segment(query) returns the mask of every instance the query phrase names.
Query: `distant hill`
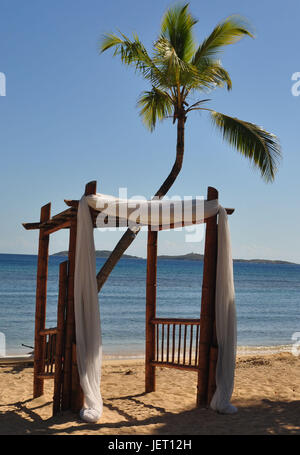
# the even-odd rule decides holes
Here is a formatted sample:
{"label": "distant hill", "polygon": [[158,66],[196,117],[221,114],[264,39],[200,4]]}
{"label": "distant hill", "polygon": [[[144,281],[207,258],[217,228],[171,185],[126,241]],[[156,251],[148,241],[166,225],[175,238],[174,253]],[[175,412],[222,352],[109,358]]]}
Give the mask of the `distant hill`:
{"label": "distant hill", "polygon": [[187,253],[189,254],[175,256],[169,255],[161,255],[157,257],[160,259],[172,260],[170,259],[182,260],[203,260],[204,256],[204,255],[196,253]]}
{"label": "distant hill", "polygon": [[[159,255],[157,259],[164,260],[185,260],[202,261],[204,256],[202,254],[194,253],[189,253],[184,255]],[[234,259],[234,262],[257,263],[261,263],[284,264],[296,264],[291,262],[279,260],[254,259],[249,260],[245,259]],[[107,250],[96,250],[96,258],[106,258],[110,255],[111,251]],[[124,254],[121,258],[130,259],[144,259],[137,256]],[[65,251],[61,251],[52,255],[53,256],[67,256],[69,252]]]}
{"label": "distant hill", "polygon": [[[99,258],[108,258],[111,253],[111,251],[107,250],[96,250],[96,257]],[[123,254],[122,258],[131,259],[144,259],[139,257],[131,255]],[[63,251],[59,252],[51,255],[54,256],[68,256],[68,251]]]}
{"label": "distant hill", "polygon": [[300,265],[292,262],[280,260],[275,260],[257,259],[246,260],[244,259],[234,259],[233,262],[239,262],[256,263],[264,263],[279,264],[283,264],[298,265]]}

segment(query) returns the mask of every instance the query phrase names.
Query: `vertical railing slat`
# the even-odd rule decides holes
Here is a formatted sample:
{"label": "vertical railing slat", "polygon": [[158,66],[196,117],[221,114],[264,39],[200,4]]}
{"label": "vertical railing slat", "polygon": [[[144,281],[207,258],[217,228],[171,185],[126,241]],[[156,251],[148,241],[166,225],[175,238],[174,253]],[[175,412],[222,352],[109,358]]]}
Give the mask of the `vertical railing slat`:
{"label": "vertical railing slat", "polygon": [[175,353],[175,338],[176,324],[173,324],[173,330],[172,345],[172,363],[174,363]]}
{"label": "vertical railing slat", "polygon": [[167,357],[166,361],[169,362],[169,344],[170,328],[170,324],[167,324]]}
{"label": "vertical railing slat", "polygon": [[180,323],[179,326],[179,336],[178,351],[178,364],[180,364],[181,356],[181,332],[182,328],[181,330],[182,325]]}
{"label": "vertical railing slat", "polygon": [[199,335],[199,325],[197,325],[196,335],[196,339],[195,354],[195,366],[199,365],[198,364],[198,351]]}
{"label": "vertical railing slat", "polygon": [[185,366],[186,352],[186,346],[187,330],[187,325],[184,325],[184,344],[183,359],[183,363]]}
{"label": "vertical railing slat", "polygon": [[162,363],[164,360],[164,324],[162,324],[162,340],[161,344],[162,342],[161,347],[161,359]]}
{"label": "vertical railing slat", "polygon": [[193,325],[191,325],[190,328],[190,344],[189,361],[189,365],[191,365],[192,361],[192,356],[193,334]]}

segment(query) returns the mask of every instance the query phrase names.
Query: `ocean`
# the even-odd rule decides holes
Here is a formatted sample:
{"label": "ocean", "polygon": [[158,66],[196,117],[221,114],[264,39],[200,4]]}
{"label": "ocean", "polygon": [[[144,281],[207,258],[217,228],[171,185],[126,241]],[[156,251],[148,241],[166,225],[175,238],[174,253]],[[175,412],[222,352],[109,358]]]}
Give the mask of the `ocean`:
{"label": "ocean", "polygon": [[[291,349],[293,333],[300,332],[300,265],[286,264],[235,262],[234,273],[238,327],[238,349],[239,353],[262,352],[272,352]],[[113,358],[143,356],[145,340],[145,301],[146,259],[121,259],[103,288],[99,298],[104,356]],[[25,255],[0,254],[0,331],[5,335],[7,355],[24,354],[31,352],[30,348],[22,347],[22,343],[33,347],[34,337],[35,294],[37,255]],[[203,263],[196,261],[168,260],[158,260],[157,313],[157,317],[173,317],[198,318],[200,313],[201,289]],[[56,327],[56,321],[59,263],[66,258],[51,255],[49,262],[47,304],[47,327]],[[106,260],[99,258],[97,262],[97,270]]]}

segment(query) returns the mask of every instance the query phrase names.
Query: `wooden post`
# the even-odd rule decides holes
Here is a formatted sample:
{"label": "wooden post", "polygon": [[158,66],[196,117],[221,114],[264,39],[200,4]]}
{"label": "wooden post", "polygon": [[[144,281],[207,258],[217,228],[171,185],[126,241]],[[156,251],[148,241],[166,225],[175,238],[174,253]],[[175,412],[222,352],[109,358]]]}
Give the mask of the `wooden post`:
{"label": "wooden post", "polygon": [[207,405],[209,405],[215,392],[216,388],[216,368],[218,356],[218,347],[216,346],[211,346],[210,350],[209,361],[209,371],[208,384],[207,401]]}
{"label": "wooden post", "polygon": [[[80,380],[78,372],[76,353],[76,336],[75,325],[74,302],[74,281],[75,265],[76,243],[77,217],[71,223],[69,257],[69,272],[68,295],[68,309],[66,337],[66,359],[68,371],[66,375],[65,381],[68,386],[68,390],[65,394],[65,405],[74,412],[78,412],[83,406],[83,393],[80,384]],[[97,181],[90,181],[85,188],[85,196],[96,193]]]}
{"label": "wooden post", "polygon": [[85,187],[85,196],[89,195],[96,194],[97,185],[97,181],[92,181],[88,183],[87,183]]}
{"label": "wooden post", "polygon": [[65,336],[64,363],[63,397],[62,398],[62,410],[70,409],[71,403],[71,394],[72,372],[72,345],[75,339],[75,335],[74,296],[74,282],[75,260],[77,225],[77,218],[73,218],[71,221],[69,243],[68,280],[67,303],[66,313]]}
{"label": "wooden post", "polygon": [[77,364],[76,349],[76,343],[72,343],[72,373],[71,396],[71,410],[76,413],[78,413],[83,406],[83,401],[84,399],[83,392],[80,385],[80,381]]}
{"label": "wooden post", "polygon": [[67,281],[68,261],[65,261],[60,264],[59,273],[59,294],[58,298],[57,321],[56,350],[55,353],[55,373],[54,386],[53,409],[53,415],[57,414],[61,409],[62,387],[62,365],[64,333],[65,312],[66,308],[67,290]]}
{"label": "wooden post", "polygon": [[[206,223],[206,232],[204,258],[203,271],[202,297],[201,302],[201,313],[199,353],[199,367],[198,374],[197,397],[197,407],[207,406],[208,402],[208,388],[209,366],[209,358],[212,342],[215,311],[215,293],[216,275],[217,253],[217,215],[208,219]],[[207,200],[218,199],[218,191],[214,188],[208,186]]]}
{"label": "wooden post", "polygon": [[155,391],[155,367],[151,365],[151,361],[155,361],[155,325],[151,324],[151,320],[155,318],[156,314],[156,290],[157,268],[157,231],[151,231],[150,226],[148,232],[147,255],[147,271],[146,294],[146,344],[145,367],[145,389],[146,393]]}
{"label": "wooden post", "polygon": [[[213,329],[211,346],[209,356],[209,373],[208,380],[207,401],[208,407],[216,390],[216,371],[218,356],[218,345],[216,329],[216,319],[215,306],[214,304],[212,317],[213,319]],[[216,243],[218,249],[218,237],[217,235]]]}
{"label": "wooden post", "polygon": [[[49,235],[45,235],[43,229],[40,229],[39,238],[38,260],[37,271],[36,303],[35,322],[35,334],[34,357],[34,379],[33,394],[34,398],[41,396],[44,392],[44,380],[37,375],[44,373],[45,341],[46,338],[40,335],[41,330],[45,329],[46,313],[47,287],[48,263],[49,239]],[[41,208],[40,222],[44,222],[50,219],[51,203],[49,203]]]}

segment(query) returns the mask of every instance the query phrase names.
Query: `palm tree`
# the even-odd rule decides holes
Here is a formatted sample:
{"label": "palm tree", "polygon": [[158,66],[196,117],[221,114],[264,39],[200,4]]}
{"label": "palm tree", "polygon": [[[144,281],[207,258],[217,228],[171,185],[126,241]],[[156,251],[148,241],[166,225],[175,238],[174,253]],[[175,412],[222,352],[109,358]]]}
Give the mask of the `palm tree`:
{"label": "palm tree", "polygon": [[[190,96],[200,92],[206,92],[225,85],[229,91],[233,87],[229,74],[223,67],[218,56],[225,46],[235,43],[245,36],[253,37],[245,21],[238,16],[230,16],[216,26],[212,32],[201,44],[197,46],[193,34],[193,29],[197,21],[189,12],[189,4],[169,8],[162,19],[160,35],[153,45],[151,57],[135,33],[132,40],[120,32],[120,36],[114,34],[105,34],[101,44],[101,53],[113,47],[115,56],[120,56],[122,63],[132,66],[151,84],[150,91],[143,91],[138,100],[138,108],[145,124],[152,132],[158,121],[171,117],[177,125],[176,159],[169,175],[155,194],[155,198],[162,198],[170,189],[181,170],[184,156],[184,140],[185,124],[188,114],[195,110],[208,111],[213,122],[222,133],[224,138],[259,169],[262,177],[267,181],[273,181],[275,175],[277,162],[280,157],[280,148],[277,138],[257,125],[217,112],[204,106],[208,99],[202,99],[190,105]],[[98,290],[100,290],[115,265],[136,236],[129,228],[120,240],[97,276]]]}

